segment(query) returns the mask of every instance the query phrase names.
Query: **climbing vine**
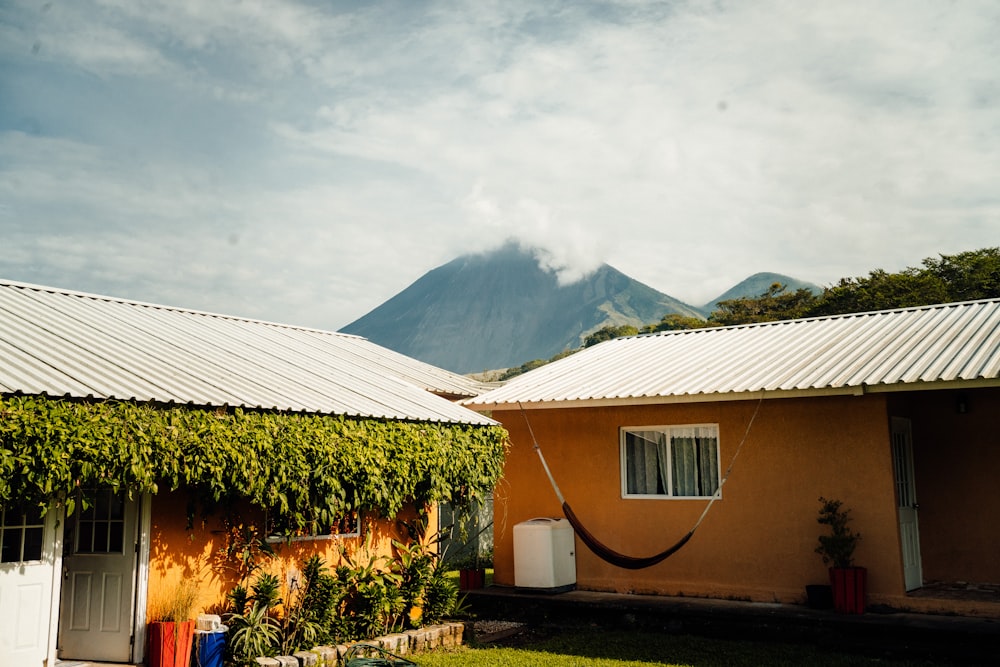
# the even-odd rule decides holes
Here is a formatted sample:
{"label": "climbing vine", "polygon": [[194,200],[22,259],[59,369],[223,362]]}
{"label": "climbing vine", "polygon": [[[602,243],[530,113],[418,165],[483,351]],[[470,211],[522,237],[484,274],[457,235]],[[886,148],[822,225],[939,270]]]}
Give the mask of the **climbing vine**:
{"label": "climbing vine", "polygon": [[461,504],[490,493],[500,475],[508,443],[503,427],[403,422],[236,409],[218,410],[109,401],[76,401],[33,396],[0,396],[0,507],[16,502],[46,503],[58,497],[70,499],[76,487],[98,485],[141,493],[192,487],[209,503],[243,499],[283,515],[294,525],[329,520],[358,509],[376,510],[391,517],[408,501],[421,505],[444,501]]}

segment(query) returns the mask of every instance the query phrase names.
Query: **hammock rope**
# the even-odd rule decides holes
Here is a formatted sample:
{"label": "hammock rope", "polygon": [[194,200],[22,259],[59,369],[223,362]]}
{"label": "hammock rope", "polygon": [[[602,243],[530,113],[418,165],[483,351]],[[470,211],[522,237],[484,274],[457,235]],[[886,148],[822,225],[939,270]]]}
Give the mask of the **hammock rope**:
{"label": "hammock rope", "polygon": [[622,569],[642,569],[658,564],[680,550],[693,536],[695,532],[705,519],[711,507],[721,496],[722,489],[731,474],[734,465],[748,437],[764,398],[763,390],[754,411],[748,423],[744,434],[716,490],[691,529],[674,544],[663,551],[649,556],[637,557],[622,554],[604,544],[586,528],[565,499],[549,467],[532,429],[527,413],[519,401],[518,406],[525,420],[534,448],[562,509],[564,515],[584,543],[593,553],[606,562]]}

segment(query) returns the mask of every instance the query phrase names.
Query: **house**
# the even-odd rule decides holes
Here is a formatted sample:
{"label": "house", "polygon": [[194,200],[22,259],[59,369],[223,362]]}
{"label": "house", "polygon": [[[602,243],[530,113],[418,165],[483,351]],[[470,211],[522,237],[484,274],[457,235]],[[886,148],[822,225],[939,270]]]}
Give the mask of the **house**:
{"label": "house", "polygon": [[611,565],[576,540],[576,585],[586,590],[790,603],[805,602],[805,585],[828,583],[826,568],[817,552],[819,497],[838,499],[850,510],[851,527],[862,535],[854,563],[868,569],[868,602],[900,609],[1000,616],[1000,598],[975,602],[949,599],[942,589],[1000,589],[1000,531],[994,518],[1000,511],[996,482],[1000,474],[1000,299],[807,319],[642,335],[607,341],[518,377],[504,386],[463,402],[498,419],[509,432],[511,446],[496,499],[495,583],[515,585],[513,526],[535,517],[561,517],[563,512],[534,447],[536,441],[557,485],[582,525],[609,549],[639,558],[666,550],[694,527],[718,489],[719,496],[688,543],[655,566],[631,570]]}
{"label": "house", "polygon": [[300,559],[317,553],[332,567],[357,554],[387,554],[392,539],[407,539],[409,525],[422,521],[433,527],[437,501],[458,501],[490,494],[501,467],[505,435],[496,422],[452,402],[480,391],[477,383],[347,335],[4,281],[0,285],[0,667],[51,665],[58,659],[137,663],[144,658],[146,621],[152,607],[185,580],[197,584],[196,613],[220,604],[261,550],[279,548],[269,567],[291,573]]}

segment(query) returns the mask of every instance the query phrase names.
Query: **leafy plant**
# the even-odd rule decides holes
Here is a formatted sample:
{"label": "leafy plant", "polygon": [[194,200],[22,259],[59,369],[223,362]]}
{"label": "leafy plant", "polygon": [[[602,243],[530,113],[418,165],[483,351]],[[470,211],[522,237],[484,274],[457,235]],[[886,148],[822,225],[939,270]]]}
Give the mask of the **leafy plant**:
{"label": "leafy plant", "polygon": [[392,545],[396,557],[389,562],[390,567],[400,575],[400,593],[405,607],[406,619],[411,627],[420,627],[424,620],[426,597],[426,591],[434,571],[435,558],[420,541],[414,540],[408,544],[393,540]]}
{"label": "leafy plant", "polygon": [[824,564],[831,564],[835,567],[842,568],[850,567],[853,563],[853,555],[857,545],[861,538],[860,533],[855,533],[847,526],[851,519],[849,515],[850,510],[842,509],[842,502],[838,500],[829,500],[820,496],[821,506],[817,520],[819,524],[829,526],[830,535],[819,535],[819,544],[814,551],[822,556]]}
{"label": "leafy plant", "polygon": [[44,506],[63,498],[70,512],[77,487],[95,485],[139,493],[182,488],[197,489],[203,506],[246,500],[285,517],[290,528],[305,527],[316,521],[328,523],[355,510],[374,510],[390,518],[409,502],[422,506],[444,501],[460,504],[490,494],[501,473],[507,444],[503,427],[417,423],[245,410],[210,410],[115,401],[77,401],[34,396],[0,396],[0,507],[19,502]]}
{"label": "leafy plant", "polygon": [[435,624],[458,613],[458,588],[448,573],[448,569],[443,562],[439,560],[434,567],[424,591],[423,620],[425,624]]}
{"label": "leafy plant", "polygon": [[[398,572],[391,570],[383,570],[378,566],[381,559],[369,554],[366,561],[364,555],[358,554],[355,560],[350,563],[351,567],[341,567],[337,569],[337,574],[344,587],[340,617],[347,621],[345,629],[347,634],[346,639],[369,638],[385,634],[402,625],[401,615],[404,609],[404,603],[398,587],[402,579]],[[362,553],[368,553],[367,547]]]}
{"label": "leafy plant", "polygon": [[280,582],[277,576],[269,573],[261,573],[250,587],[249,593],[243,586],[236,586],[228,597],[232,606],[226,617],[229,632],[226,650],[231,662],[241,665],[253,665],[256,657],[275,655],[281,643],[281,625],[273,615],[275,608],[280,605]]}
{"label": "leafy plant", "polygon": [[336,614],[336,604],[339,598],[336,593],[336,581],[325,567],[322,559],[315,555],[302,563],[302,580],[298,587],[293,587],[284,606],[286,612],[282,620],[282,651],[289,654],[298,648],[324,643],[331,638],[331,632]]}
{"label": "leafy plant", "polygon": [[269,608],[265,604],[253,603],[241,613],[232,613],[226,618],[229,629],[227,648],[231,661],[241,665],[254,665],[257,657],[275,655],[280,639],[280,627],[277,621],[271,617]]}

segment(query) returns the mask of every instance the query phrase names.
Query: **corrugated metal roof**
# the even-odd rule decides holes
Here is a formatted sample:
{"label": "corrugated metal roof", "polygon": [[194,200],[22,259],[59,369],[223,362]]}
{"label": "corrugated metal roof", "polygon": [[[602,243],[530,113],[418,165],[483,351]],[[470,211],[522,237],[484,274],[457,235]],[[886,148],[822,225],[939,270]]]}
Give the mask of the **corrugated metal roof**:
{"label": "corrugated metal roof", "polygon": [[561,406],[604,402],[609,404],[736,399],[765,393],[852,393],[973,383],[1000,387],[1000,299],[978,301],[808,319],[649,334],[610,340],[517,377],[502,387],[462,402],[477,409],[517,406]]}
{"label": "corrugated metal roof", "polygon": [[490,424],[495,422],[441,397],[474,396],[482,384],[381,347],[356,336],[334,333],[0,280],[0,392],[216,406],[223,405],[362,417],[459,423]]}

